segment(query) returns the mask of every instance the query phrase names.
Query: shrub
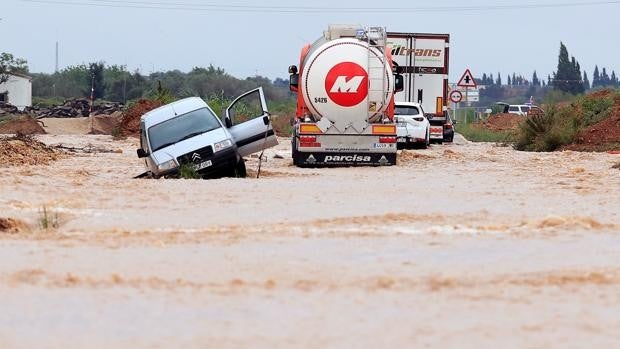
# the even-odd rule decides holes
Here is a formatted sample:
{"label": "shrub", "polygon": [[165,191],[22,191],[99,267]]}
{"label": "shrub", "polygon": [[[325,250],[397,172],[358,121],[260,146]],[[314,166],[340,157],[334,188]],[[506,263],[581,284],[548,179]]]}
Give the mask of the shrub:
{"label": "shrub", "polygon": [[201,177],[196,170],[193,165],[189,164],[184,164],[180,166],[179,170],[179,174],[180,178],[187,179],[197,179],[201,178]]}
{"label": "shrub", "polygon": [[581,121],[575,108],[559,108],[556,106],[552,106],[543,114],[531,115],[524,122],[520,124],[516,142],[514,148],[518,150],[533,151],[553,151],[566,144],[572,143],[580,129]]}

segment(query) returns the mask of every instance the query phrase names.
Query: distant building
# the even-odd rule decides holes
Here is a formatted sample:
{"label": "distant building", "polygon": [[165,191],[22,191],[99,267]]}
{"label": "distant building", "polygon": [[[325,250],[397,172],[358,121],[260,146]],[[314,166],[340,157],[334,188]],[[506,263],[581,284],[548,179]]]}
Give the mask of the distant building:
{"label": "distant building", "polygon": [[8,103],[17,107],[22,110],[26,107],[32,106],[32,78],[26,75],[21,74],[11,73],[7,82],[0,84],[0,102]]}

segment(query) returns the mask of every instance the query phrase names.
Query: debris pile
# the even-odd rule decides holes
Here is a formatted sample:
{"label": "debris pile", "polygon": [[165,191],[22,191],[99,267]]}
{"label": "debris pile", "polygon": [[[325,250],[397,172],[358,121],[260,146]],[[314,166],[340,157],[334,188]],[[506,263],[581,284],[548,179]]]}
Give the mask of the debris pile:
{"label": "debris pile", "polygon": [[58,151],[35,139],[33,136],[20,134],[14,136],[5,138],[0,138],[0,167],[4,167],[26,165],[46,165],[62,157],[63,154]]}
{"label": "debris pile", "polygon": [[133,105],[123,112],[123,115],[120,122],[119,133],[123,136],[139,136],[140,117],[146,113],[163,105],[161,101],[154,100],[140,99]]}
{"label": "debris pile", "polygon": [[492,115],[478,124],[482,128],[494,131],[508,131],[515,130],[518,126],[526,117],[515,114],[505,113],[500,113]]}
{"label": "debris pile", "polygon": [[57,118],[76,117],[85,117],[91,115],[107,115],[122,111],[123,107],[122,103],[109,102],[101,104],[95,104],[92,109],[92,114],[90,107],[90,100],[83,98],[78,99],[70,99],[65,101],[62,105],[45,108],[34,107],[25,109],[29,112],[33,114],[38,118],[48,118],[53,117]]}
{"label": "debris pile", "polygon": [[62,105],[47,107],[37,107],[39,106],[27,107],[22,111],[21,111],[16,107],[8,103],[0,102],[0,115],[7,114],[13,114],[17,115],[28,114],[38,118],[61,118],[84,117],[91,115],[107,115],[122,111],[124,106],[122,103],[112,102],[107,102],[93,105],[92,112],[90,106],[90,100],[85,98],[80,98],[78,99],[67,99]]}
{"label": "debris pile", "polygon": [[2,116],[4,114],[21,114],[21,113],[17,107],[7,103],[1,102],[0,103],[0,116]]}
{"label": "debris pile", "polygon": [[23,116],[0,123],[0,134],[43,134],[47,133],[42,126],[40,121],[28,116]]}

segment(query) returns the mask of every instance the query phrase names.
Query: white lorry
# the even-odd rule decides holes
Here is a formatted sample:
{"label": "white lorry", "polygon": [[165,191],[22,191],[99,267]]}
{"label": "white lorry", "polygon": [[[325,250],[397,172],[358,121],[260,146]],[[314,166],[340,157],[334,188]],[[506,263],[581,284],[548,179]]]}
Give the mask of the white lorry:
{"label": "white lorry", "polygon": [[292,140],[292,155],[295,166],[313,166],[394,165],[396,161],[396,126],[393,119],[394,91],[402,90],[402,76],[394,73],[385,29],[378,27],[362,28],[358,26],[337,25],[329,27],[322,37],[311,45],[306,45],[301,52],[299,68],[293,65],[289,67],[291,91],[297,92],[297,111]]}
{"label": "white lorry", "polygon": [[430,140],[439,143],[444,142],[444,126],[447,122],[449,57],[449,46],[450,38],[449,34],[410,33],[394,32],[387,32],[388,44],[391,48],[391,53],[394,61],[402,72],[404,82],[403,91],[395,93],[395,102],[411,102],[421,104],[430,123]]}

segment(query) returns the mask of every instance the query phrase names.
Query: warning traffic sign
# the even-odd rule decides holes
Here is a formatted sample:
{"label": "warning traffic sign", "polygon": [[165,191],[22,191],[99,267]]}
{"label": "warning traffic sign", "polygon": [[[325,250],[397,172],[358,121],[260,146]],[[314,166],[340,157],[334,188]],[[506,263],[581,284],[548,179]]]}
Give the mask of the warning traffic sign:
{"label": "warning traffic sign", "polygon": [[458,103],[461,102],[462,98],[462,93],[458,90],[455,90],[451,91],[449,96],[450,100],[454,103]]}
{"label": "warning traffic sign", "polygon": [[473,88],[477,87],[477,86],[474,79],[472,74],[469,69],[466,69],[462,76],[457,84],[457,86],[464,87],[473,87]]}

